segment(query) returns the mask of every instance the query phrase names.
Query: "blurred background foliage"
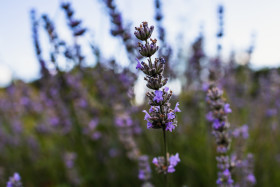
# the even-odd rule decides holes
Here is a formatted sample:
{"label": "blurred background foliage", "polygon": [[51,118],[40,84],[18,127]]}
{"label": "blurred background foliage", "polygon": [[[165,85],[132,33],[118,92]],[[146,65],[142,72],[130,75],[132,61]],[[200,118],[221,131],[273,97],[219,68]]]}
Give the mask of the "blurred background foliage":
{"label": "blurred background foliage", "polygon": [[[93,41],[89,44],[92,50],[91,54],[83,53],[83,46],[78,41],[87,34],[87,29],[79,18],[76,18],[74,8],[68,3],[62,3],[61,10],[65,12],[65,18],[73,37],[73,42],[62,41],[56,32],[55,21],[50,19],[47,14],[39,15],[35,10],[31,11],[32,30],[35,53],[41,68],[41,78],[30,83],[14,80],[12,84],[0,90],[0,178],[2,187],[14,172],[19,172],[24,186],[29,187],[102,186],[141,186],[143,182],[138,179],[138,160],[141,155],[148,155],[150,163],[153,157],[162,155],[162,132],[154,129],[147,130],[142,110],[148,108],[147,102],[137,105],[134,91],[139,75],[136,71],[137,43],[133,34],[132,26],[126,26],[113,0],[102,0],[111,18],[111,35],[121,40],[131,64],[125,68],[114,59],[105,57]],[[228,61],[222,59],[220,53],[222,46],[218,43],[216,57],[208,56],[204,51],[204,38],[201,32],[190,46],[187,55],[182,48],[176,55],[165,39],[166,34],[162,22],[161,1],[155,0],[155,32],[158,32],[160,49],[159,56],[164,56],[167,62],[166,74],[173,81],[179,79],[181,92],[173,97],[172,102],[179,101],[181,112],[178,117],[178,126],[174,132],[167,134],[169,153],[180,153],[181,161],[176,168],[176,172],[168,175],[169,186],[215,186],[217,177],[215,141],[211,134],[211,126],[206,119],[207,109],[205,99],[206,95],[203,88],[209,79],[215,79],[219,86],[224,89],[224,94],[232,109],[229,119],[231,126],[231,131],[245,124],[249,126],[249,139],[241,141],[244,157],[248,152],[254,155],[254,172],[257,182],[255,186],[280,186],[280,146],[276,143],[280,141],[279,120],[280,99],[279,101],[280,83],[279,68],[269,68],[257,70],[250,68],[250,57],[255,46],[248,46],[248,50],[242,53],[245,54],[244,63],[237,64],[234,51]],[[43,55],[39,37],[46,30],[51,48]],[[218,11],[220,29],[217,34],[217,42],[223,39],[223,7],[219,5]],[[156,173],[152,166],[152,175],[150,182],[155,186],[163,186],[163,176]],[[88,66],[86,57],[93,55],[96,62],[94,66]],[[233,154],[239,145],[237,139],[233,137],[231,148]],[[67,65],[63,66],[58,61],[65,61]],[[238,181],[238,176],[234,173],[234,179]]]}

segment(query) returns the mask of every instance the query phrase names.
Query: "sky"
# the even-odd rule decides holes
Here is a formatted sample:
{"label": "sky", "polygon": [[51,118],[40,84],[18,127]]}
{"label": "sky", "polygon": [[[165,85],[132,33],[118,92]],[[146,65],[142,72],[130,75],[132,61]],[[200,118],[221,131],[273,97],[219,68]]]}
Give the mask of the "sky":
{"label": "sky", "polygon": [[[255,50],[253,54],[251,62],[253,67],[257,68],[269,66],[279,66],[280,62],[280,53],[278,52],[280,48],[280,1],[274,0],[171,0],[162,0],[163,3],[164,19],[163,23],[166,28],[167,38],[172,47],[178,45],[178,33],[183,36],[184,45],[189,46],[198,35],[201,30],[205,36],[205,49],[208,54],[215,55],[216,49],[216,40],[215,36],[218,28],[217,17],[217,6],[223,3],[225,10],[225,36],[223,39],[223,56],[227,57],[232,50],[238,51],[242,51],[247,49],[251,43],[253,33],[255,36]],[[64,37],[65,39],[70,38],[70,32],[66,25],[64,12],[62,12],[59,5],[63,1],[53,0],[0,0],[0,86],[5,86],[14,78],[29,81],[33,80],[39,77],[39,67],[36,59],[33,45],[29,12],[31,8],[35,8],[38,14],[47,13],[55,22],[59,35]],[[127,60],[123,55],[124,49],[119,49],[120,41],[110,36],[110,19],[106,13],[106,9],[101,0],[72,0],[72,5],[76,12],[75,17],[83,20],[83,25],[89,29],[86,39],[82,42],[94,41],[102,50],[105,56],[115,56],[123,65],[128,64]],[[154,23],[154,0],[116,0],[118,8],[122,13],[126,23],[131,23],[132,27],[138,25],[144,20],[152,24]],[[48,49],[46,37],[40,29],[40,34],[42,38],[43,49],[46,53]],[[89,52],[89,47],[85,52]]]}

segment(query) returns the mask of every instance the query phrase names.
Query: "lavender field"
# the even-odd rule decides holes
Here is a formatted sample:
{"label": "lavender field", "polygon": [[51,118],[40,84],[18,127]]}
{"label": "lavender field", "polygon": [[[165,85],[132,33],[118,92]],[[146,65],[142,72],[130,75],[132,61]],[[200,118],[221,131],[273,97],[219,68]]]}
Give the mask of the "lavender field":
{"label": "lavender field", "polygon": [[[30,10],[30,41],[34,47],[34,56],[40,68],[40,77],[28,82],[17,79],[0,89],[0,186],[15,187],[130,187],[138,186],[147,187],[210,187],[214,186],[225,187],[275,187],[280,186],[280,118],[280,69],[275,67],[255,68],[251,64],[257,38],[252,37],[252,41],[245,50],[235,49],[226,58],[223,54],[224,23],[227,12],[223,5],[217,4],[217,9],[213,10],[217,19],[214,54],[208,54],[206,48],[207,38],[203,28],[191,39],[191,43],[183,43],[182,34],[177,41],[169,42],[163,9],[168,4],[159,0],[149,1],[153,7],[153,16],[148,20],[143,19],[135,25],[125,18],[114,0],[98,0],[104,10],[110,22],[110,29],[102,32],[109,32],[118,45],[121,58],[115,58],[107,54],[94,38],[88,37],[95,33],[76,12],[74,4],[62,0],[57,10],[63,14],[64,25],[58,24],[48,13],[43,13],[36,7]],[[64,33],[59,32],[60,28],[66,28],[72,38],[64,39]],[[237,57],[241,52],[243,56],[242,63]],[[104,46],[112,45],[104,41]]]}

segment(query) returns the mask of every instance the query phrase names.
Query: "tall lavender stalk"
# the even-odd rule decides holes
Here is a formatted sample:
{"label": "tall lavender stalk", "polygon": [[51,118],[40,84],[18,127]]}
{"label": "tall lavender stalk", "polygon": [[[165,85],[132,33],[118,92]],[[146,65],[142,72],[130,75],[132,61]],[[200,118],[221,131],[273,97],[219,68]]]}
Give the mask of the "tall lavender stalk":
{"label": "tall lavender stalk", "polygon": [[[144,118],[147,122],[147,128],[162,129],[163,133],[164,149],[164,157],[158,157],[153,159],[153,163],[154,163],[159,173],[165,173],[165,184],[167,187],[167,173],[171,173],[175,171],[174,167],[175,167],[180,160],[178,152],[175,156],[169,158],[169,154],[167,153],[166,130],[171,132],[176,128],[177,124],[175,113],[181,111],[178,107],[179,103],[177,103],[175,108],[173,111],[170,107],[171,105],[169,101],[172,95],[172,91],[167,87],[161,90],[160,89],[167,84],[168,79],[163,77],[163,72],[165,64],[165,59],[161,57],[162,58],[155,58],[153,62],[152,57],[159,48],[156,44],[157,40],[150,38],[154,29],[154,26],[149,27],[147,22],[143,22],[140,26],[135,28],[136,30],[134,33],[136,37],[140,40],[145,42],[145,45],[139,42],[138,45],[140,48],[139,52],[142,56],[147,58],[148,63],[141,62],[137,59],[138,63],[136,69],[140,70],[147,76],[143,79],[147,81],[146,86],[154,91],[147,92],[146,95],[149,99],[149,104],[151,107],[148,113],[146,110],[142,111],[146,114]],[[150,39],[150,42],[147,40]]]}
{"label": "tall lavender stalk", "polygon": [[227,131],[230,125],[227,119],[227,114],[231,112],[231,109],[229,108],[229,104],[226,103],[222,96],[224,92],[218,88],[214,85],[210,85],[207,94],[207,100],[210,110],[211,111],[207,114],[207,118],[212,124],[212,132],[216,139],[217,149],[217,158],[216,156],[218,170],[218,174],[217,185],[221,187],[233,187],[233,181],[231,175],[230,160],[228,155],[228,151],[230,146],[230,142],[231,142],[228,131]]}

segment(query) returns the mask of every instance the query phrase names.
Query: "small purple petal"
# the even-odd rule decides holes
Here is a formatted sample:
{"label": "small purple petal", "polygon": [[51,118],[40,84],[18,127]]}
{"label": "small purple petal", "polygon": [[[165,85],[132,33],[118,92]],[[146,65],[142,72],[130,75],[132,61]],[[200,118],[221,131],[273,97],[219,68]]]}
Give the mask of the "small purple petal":
{"label": "small purple petal", "polygon": [[147,115],[145,115],[144,120],[148,121],[149,117],[150,119],[151,117],[147,111],[145,110],[142,111]]}
{"label": "small purple petal", "polygon": [[177,107],[179,106],[179,102],[177,102],[175,108],[174,107],[174,112],[181,112],[181,110]]}
{"label": "small purple petal", "polygon": [[170,173],[174,173],[175,171],[175,170],[174,166],[170,165],[169,167],[168,165],[168,169],[167,172]]}
{"label": "small purple petal", "polygon": [[255,184],[256,183],[256,179],[254,175],[252,173],[248,175],[247,178],[248,182],[252,183],[250,184]]}
{"label": "small purple petal", "polygon": [[229,104],[225,104],[224,107],[224,112],[227,114],[232,112],[231,108],[230,110],[230,105]]}
{"label": "small purple petal", "polygon": [[152,127],[152,123],[148,121],[147,124],[147,129],[153,128]]}
{"label": "small purple petal", "polygon": [[136,69],[140,69],[141,71],[142,67],[140,62],[136,57],[137,63]]}
{"label": "small purple petal", "polygon": [[155,156],[155,158],[153,158],[152,163],[156,165],[158,165],[158,160]]}
{"label": "small purple petal", "polygon": [[180,162],[181,161],[179,157],[179,153],[176,153],[176,155],[170,157],[169,161],[170,163],[170,165],[175,166],[179,163],[177,162]]}
{"label": "small purple petal", "polygon": [[168,131],[173,132],[171,131],[176,128],[175,127],[172,123],[173,122],[168,122],[166,125],[166,126],[165,130]]}
{"label": "small purple petal", "polygon": [[168,119],[171,120],[175,118],[175,114],[172,112],[171,112],[167,114]]}

